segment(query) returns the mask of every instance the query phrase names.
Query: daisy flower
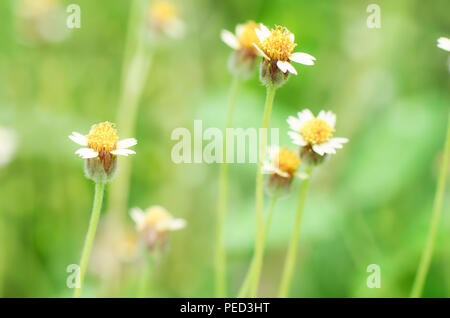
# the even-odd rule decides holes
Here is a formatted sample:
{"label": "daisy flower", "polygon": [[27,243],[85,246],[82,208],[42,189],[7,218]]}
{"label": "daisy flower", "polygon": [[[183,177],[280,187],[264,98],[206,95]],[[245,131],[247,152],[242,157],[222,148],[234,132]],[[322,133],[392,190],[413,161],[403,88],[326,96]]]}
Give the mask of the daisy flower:
{"label": "daisy flower", "polygon": [[441,37],[438,39],[438,43],[437,46],[442,49],[448,51],[450,51],[450,39],[449,39],[445,37]]}
{"label": "daisy flower", "polygon": [[259,43],[259,41],[255,31],[257,25],[254,21],[249,21],[244,24],[240,24],[236,26],[235,35],[229,31],[225,30],[221,30],[221,37],[222,41],[232,48],[234,49],[228,61],[228,67],[231,73],[244,79],[250,78],[253,74],[256,66],[257,60],[259,54],[253,43]]}
{"label": "daisy flower", "polygon": [[114,127],[115,125],[109,122],[103,122],[92,126],[87,136],[74,132],[68,137],[74,142],[84,147],[77,150],[75,153],[85,160],[86,158],[86,173],[88,177],[95,180],[94,175],[100,174],[106,177],[112,175],[115,170],[117,158],[118,155],[127,156],[131,154],[135,154],[134,150],[126,149],[137,144],[136,138],[131,138],[119,140],[116,130]]}
{"label": "daisy flower", "polygon": [[300,160],[298,156],[294,151],[273,145],[268,148],[268,158],[263,161],[263,173],[267,174],[276,175],[283,178],[291,179],[296,176],[296,172],[300,164]]}
{"label": "daisy flower", "polygon": [[259,43],[256,42],[253,44],[258,51],[263,57],[263,58],[273,66],[275,66],[284,73],[288,72],[297,75],[297,71],[290,62],[294,62],[306,65],[313,65],[316,58],[309,54],[300,52],[294,52],[294,48],[298,45],[294,42],[295,36],[286,27],[276,26],[275,29],[270,30],[261,23],[259,28],[255,29],[256,34],[259,40]]}
{"label": "daisy flower", "polygon": [[152,1],[153,2],[149,5],[148,14],[149,25],[151,32],[152,30],[152,35],[158,35],[160,34],[167,35],[173,38],[178,38],[183,36],[185,30],[185,26],[183,22],[179,17],[179,11],[176,5],[169,1],[162,0]]}
{"label": "daisy flower", "polygon": [[144,211],[137,207],[130,209],[130,215],[136,224],[136,229],[142,236],[147,247],[151,249],[159,242],[163,248],[166,245],[168,232],[183,229],[186,225],[186,220],[179,218],[174,218],[163,206],[150,206],[146,211]]}
{"label": "daisy flower", "polygon": [[[301,161],[296,152],[292,150],[287,150],[284,146],[283,148],[273,145],[268,148],[266,160],[263,161],[262,172],[269,175],[266,181],[266,192],[270,195],[277,194],[278,197],[281,194],[287,194],[291,184],[295,177],[302,179],[308,178],[308,174],[297,172],[297,171],[301,163]],[[282,193],[278,192],[283,189]]]}
{"label": "daisy flower", "polygon": [[227,30],[221,30],[221,37],[222,41],[233,49],[237,51],[242,51],[246,54],[250,56],[258,56],[258,51],[254,44],[255,43],[259,45],[260,44],[255,30],[258,25],[253,21],[249,21],[244,24],[238,24],[235,29],[235,34]]}
{"label": "daisy flower", "polygon": [[330,111],[320,111],[317,117],[314,116],[308,108],[298,113],[298,117],[289,116],[287,120],[290,127],[293,131],[287,132],[292,139],[293,143],[304,148],[305,149],[316,153],[321,156],[328,154],[332,154],[336,153],[336,149],[343,148],[342,144],[348,142],[348,138],[343,138],[333,137],[334,130],[336,119],[336,115]]}

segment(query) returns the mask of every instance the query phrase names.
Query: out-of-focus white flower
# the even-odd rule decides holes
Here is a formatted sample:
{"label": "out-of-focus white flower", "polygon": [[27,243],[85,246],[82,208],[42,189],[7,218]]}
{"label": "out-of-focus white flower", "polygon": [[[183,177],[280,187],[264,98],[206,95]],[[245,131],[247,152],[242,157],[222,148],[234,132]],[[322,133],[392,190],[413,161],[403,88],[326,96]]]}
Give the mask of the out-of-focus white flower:
{"label": "out-of-focus white flower", "polygon": [[151,206],[144,211],[137,207],[130,209],[130,215],[136,224],[136,228],[142,237],[148,249],[152,249],[157,245],[164,248],[167,242],[167,236],[169,232],[181,229],[186,226],[186,220],[179,218],[174,218],[166,209],[161,206]]}
{"label": "out-of-focus white flower", "polygon": [[179,38],[183,36],[185,32],[185,25],[183,21],[179,18],[179,11],[177,6],[173,3],[169,1],[163,0],[157,0],[152,2],[149,6],[148,13],[148,20],[151,36],[166,35],[173,38]]}
{"label": "out-of-focus white flower", "polygon": [[17,147],[17,136],[14,130],[10,129],[11,128],[0,127],[0,167],[4,166],[9,163],[12,159],[16,151]]}
{"label": "out-of-focus white flower", "polygon": [[281,177],[286,178],[292,179],[296,174],[298,168],[301,162],[297,154],[293,151],[285,148],[281,148],[275,145],[273,145],[268,148],[267,155],[267,159],[263,161],[263,173],[270,174],[275,174]]}
{"label": "out-of-focus white flower", "polygon": [[235,50],[241,50],[246,52],[246,54],[255,56],[258,55],[258,51],[254,44],[260,45],[259,40],[256,34],[255,30],[259,25],[253,21],[249,21],[245,23],[236,25],[235,34],[227,30],[221,30],[221,38],[223,42]]}
{"label": "out-of-focus white flower", "polygon": [[437,46],[442,49],[448,51],[450,51],[450,39],[449,39],[445,37],[441,37],[437,40],[438,42]]}
{"label": "out-of-focus white flower", "polygon": [[313,65],[316,58],[309,54],[301,52],[294,52],[294,48],[298,45],[294,41],[295,39],[294,34],[289,31],[286,27],[276,26],[275,29],[269,30],[265,25],[261,24],[259,28],[255,29],[256,34],[259,40],[259,43],[254,43],[254,45],[262,56],[266,60],[272,64],[276,64],[276,67],[284,73],[288,72],[297,75],[297,71],[290,62],[294,62],[306,65]]}
{"label": "out-of-focus white flower", "polygon": [[347,138],[332,137],[335,129],[336,115],[330,111],[320,111],[317,117],[314,116],[309,109],[302,110],[304,111],[299,112],[297,117],[289,116],[287,121],[290,127],[293,131],[288,132],[294,144],[307,148],[322,156],[326,154],[336,154],[336,149],[343,148],[342,144],[348,142]]}
{"label": "out-of-focus white flower", "polygon": [[67,16],[64,8],[60,0],[19,0],[15,2],[17,16],[17,20],[15,22],[19,40],[27,44],[33,44],[39,42],[60,42],[67,38],[71,30],[66,27],[66,20]]}

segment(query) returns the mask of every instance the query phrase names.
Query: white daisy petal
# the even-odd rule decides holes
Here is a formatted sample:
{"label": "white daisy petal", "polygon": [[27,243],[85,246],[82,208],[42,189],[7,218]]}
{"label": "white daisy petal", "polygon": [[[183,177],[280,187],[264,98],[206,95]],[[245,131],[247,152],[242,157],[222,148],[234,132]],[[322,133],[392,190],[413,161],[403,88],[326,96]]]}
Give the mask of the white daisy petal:
{"label": "white daisy petal", "polygon": [[281,169],[276,168],[275,171],[275,173],[282,177],[287,178],[289,177],[289,174],[286,172],[279,170]]}
{"label": "white daisy petal", "polygon": [[271,35],[271,34],[270,30],[265,26],[266,25],[260,24],[260,30],[262,31],[264,38],[264,39]]}
{"label": "white daisy petal", "polygon": [[254,30],[258,38],[261,43],[265,40],[266,36],[264,35],[263,31],[259,30],[261,29],[255,28],[255,30]]}
{"label": "white daisy petal", "polygon": [[299,131],[301,128],[302,124],[300,120],[296,117],[292,116],[289,116],[287,120],[287,124],[288,123],[290,128],[295,131]]}
{"label": "white daisy petal", "polygon": [[317,118],[321,119],[325,121],[333,128],[335,127],[336,117],[336,116],[333,112],[329,111],[325,111],[323,110],[321,111],[320,111],[317,117]]}
{"label": "white daisy petal", "polygon": [[271,163],[267,161],[264,161],[263,164],[262,169],[262,173],[265,174],[271,174],[275,172],[275,166]]}
{"label": "white daisy petal", "polygon": [[293,33],[290,33],[289,36],[290,39],[293,43],[295,41],[295,37]]}
{"label": "white daisy petal", "polygon": [[131,154],[135,154],[136,152],[132,150],[128,149],[117,149],[112,151],[109,153],[116,155],[118,155],[127,156]]}
{"label": "white daisy petal", "polygon": [[186,222],[185,220],[180,218],[181,219],[173,219],[170,225],[170,230],[175,231],[173,230],[178,230],[184,228],[186,226]]}
{"label": "white daisy petal", "polygon": [[76,154],[83,158],[83,159],[87,159],[94,158],[98,156],[98,152],[95,152],[93,149],[89,148],[80,148],[82,149],[78,149],[75,153]]}
{"label": "white daisy petal", "polygon": [[222,41],[235,50],[239,48],[240,44],[239,45],[239,41],[237,38],[234,34],[227,30],[222,30],[221,33],[221,37]]}
{"label": "white daisy petal", "polygon": [[83,146],[87,146],[87,137],[76,132],[72,132],[72,135],[69,136],[70,139],[76,143]]}
{"label": "white daisy petal", "polygon": [[285,62],[278,60],[277,63],[277,67],[285,74],[288,69],[288,64],[290,63],[286,62]]}
{"label": "white daisy petal", "polygon": [[300,134],[297,133],[292,131],[289,131],[288,134],[291,138],[293,143],[300,146],[306,146],[307,144],[307,143]]}
{"label": "white daisy petal", "polygon": [[296,52],[292,54],[291,55],[289,59],[294,62],[306,65],[314,65],[314,61],[317,59],[309,54],[301,52]]}
{"label": "white daisy petal", "polygon": [[145,218],[145,213],[139,208],[135,207],[131,209],[129,213],[134,222],[139,226],[143,223]]}
{"label": "white daisy petal", "polygon": [[308,121],[312,119],[314,119],[314,115],[312,113],[309,109],[305,109],[302,111],[297,113],[298,116],[301,121]]}
{"label": "white daisy petal", "polygon": [[450,51],[450,39],[449,39],[445,37],[442,37],[438,39],[438,43],[437,46],[442,49],[448,51]]}
{"label": "white daisy petal", "polygon": [[238,38],[239,37],[243,34],[243,33],[245,29],[245,25],[241,24],[237,24],[239,25],[236,25],[235,32]]}
{"label": "white daisy petal", "polygon": [[331,139],[331,141],[332,139],[334,143],[340,143],[338,144],[346,143],[350,140],[347,138],[339,137],[335,137]]}
{"label": "white daisy petal", "polygon": [[299,172],[295,174],[297,177],[303,180],[305,180],[309,178],[309,175],[307,173],[303,172]]}
{"label": "white daisy petal", "polygon": [[252,43],[253,45],[257,50],[260,54],[262,56],[268,60],[270,61],[270,58],[260,49],[256,43]]}
{"label": "white daisy petal", "polygon": [[298,74],[296,70],[291,63],[287,62],[285,62],[287,66],[287,71],[288,69],[289,73],[296,75]]}
{"label": "white daisy petal", "polygon": [[119,140],[118,144],[117,142],[117,147],[120,149],[127,148],[131,147],[137,144],[137,140],[134,138],[126,138],[128,139]]}
{"label": "white daisy petal", "polygon": [[323,148],[321,144],[317,144],[312,146],[313,151],[322,156],[325,154],[325,150]]}
{"label": "white daisy petal", "polygon": [[156,227],[157,230],[162,231],[171,231],[180,229],[184,227],[185,227],[186,223],[185,220],[181,219],[169,219],[171,220],[166,220],[158,222],[155,227]]}

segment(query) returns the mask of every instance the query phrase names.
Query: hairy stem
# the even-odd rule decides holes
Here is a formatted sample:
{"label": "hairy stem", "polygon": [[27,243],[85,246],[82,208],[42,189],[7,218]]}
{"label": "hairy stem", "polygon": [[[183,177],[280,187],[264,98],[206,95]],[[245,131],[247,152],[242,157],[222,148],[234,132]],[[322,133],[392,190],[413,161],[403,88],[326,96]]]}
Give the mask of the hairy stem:
{"label": "hairy stem", "polygon": [[439,226],[439,222],[444,194],[450,150],[450,112],[449,114],[447,132],[444,151],[442,159],[439,177],[433,208],[430,228],[427,240],[413,285],[410,297],[417,298],[421,297],[431,261],[437,233]]}
{"label": "hairy stem", "polygon": [[[260,136],[259,158],[258,163],[256,181],[256,229],[255,254],[255,259],[259,259],[261,257],[263,248],[262,240],[263,236],[263,208],[264,190],[263,185],[264,175],[262,170],[262,166],[265,150],[266,152],[267,140],[267,129],[269,125],[272,108],[275,95],[276,89],[273,85],[268,85],[267,88],[266,97],[263,120]],[[257,286],[253,285],[250,293],[251,297],[255,297],[257,293]]]}
{"label": "hairy stem", "polygon": [[262,241],[263,251],[260,259],[258,261],[254,254],[252,261],[245,278],[244,282],[238,295],[239,298],[246,297],[251,285],[256,284],[258,288],[260,274],[261,270],[264,253],[265,244],[271,221],[275,205],[279,197],[278,194],[278,189],[272,198],[271,203],[268,210],[264,225],[264,229]]}
{"label": "hairy stem", "polygon": [[311,176],[311,172],[312,168],[309,166],[306,172],[310,176],[304,180],[300,189],[298,206],[297,209],[296,216],[293,233],[292,234],[286,257],[280,285],[279,296],[284,298],[288,296],[291,281],[296,260],[301,223],[303,211],[304,206],[308,187]]}
{"label": "hairy stem", "polygon": [[[216,297],[226,297],[226,256],[224,232],[224,227],[226,218],[228,195],[228,169],[229,167],[226,161],[227,155],[227,135],[225,131],[224,144],[225,146],[223,155],[224,161],[220,167],[219,186],[219,193],[217,209],[216,237],[215,260],[215,277]],[[233,79],[230,90],[228,105],[228,110],[226,124],[225,128],[230,128],[232,124],[233,113],[240,80],[236,75]]]}
{"label": "hairy stem", "polygon": [[92,212],[91,214],[88,231],[86,236],[81,258],[80,264],[79,279],[79,287],[75,289],[73,297],[78,299],[81,295],[82,288],[87,266],[89,257],[91,251],[95,236],[96,230],[100,216],[103,199],[105,184],[103,183],[95,183],[95,193]]}

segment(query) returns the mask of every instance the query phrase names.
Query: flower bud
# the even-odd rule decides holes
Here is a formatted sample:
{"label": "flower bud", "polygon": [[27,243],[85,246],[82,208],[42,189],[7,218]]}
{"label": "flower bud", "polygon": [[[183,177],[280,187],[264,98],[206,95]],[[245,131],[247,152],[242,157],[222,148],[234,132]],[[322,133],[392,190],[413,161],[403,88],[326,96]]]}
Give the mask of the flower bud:
{"label": "flower bud", "polygon": [[266,59],[262,59],[260,66],[260,80],[263,85],[267,86],[272,85],[276,88],[278,88],[285,84],[288,79],[290,72],[283,73],[277,66],[276,61],[267,61]]}
{"label": "flower bud", "polygon": [[117,170],[118,164],[117,160],[117,156],[105,151],[100,152],[98,157],[86,159],[84,171],[87,178],[93,180],[94,182],[107,183],[111,181],[115,177]]}

